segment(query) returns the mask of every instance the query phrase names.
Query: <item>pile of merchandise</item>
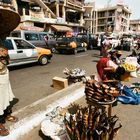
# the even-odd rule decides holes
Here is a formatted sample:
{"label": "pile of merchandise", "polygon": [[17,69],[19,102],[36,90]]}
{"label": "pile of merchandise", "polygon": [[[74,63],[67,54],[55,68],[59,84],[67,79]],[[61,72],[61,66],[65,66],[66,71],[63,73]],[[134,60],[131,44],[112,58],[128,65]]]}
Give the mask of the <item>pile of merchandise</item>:
{"label": "pile of merchandise", "polygon": [[111,86],[106,84],[100,84],[94,80],[88,80],[86,83],[85,89],[86,99],[89,102],[95,102],[93,101],[100,102],[111,102],[115,100],[117,96],[118,97],[120,94],[120,92],[118,88],[116,87]]}
{"label": "pile of merchandise", "polygon": [[118,132],[118,130],[123,126],[119,123],[116,122],[120,119],[115,115],[110,117],[107,117],[106,112],[101,113],[99,109],[97,108],[90,108],[84,107],[86,108],[79,108],[76,113],[77,114],[72,115],[71,113],[68,117],[68,115],[66,115],[64,121],[66,128],[66,130],[70,139],[71,140],[113,140],[116,135]]}
{"label": "pile of merchandise", "polygon": [[73,69],[69,70],[70,69],[66,68],[63,70],[63,73],[67,75],[68,77],[68,79],[73,79],[74,83],[75,82],[81,81],[86,79],[82,79],[85,78],[86,71],[82,69],[78,68]]}
{"label": "pile of merchandise", "polygon": [[67,135],[66,134],[64,122],[64,115],[66,112],[66,110],[62,108],[59,106],[55,108],[49,113],[47,113],[46,117],[41,123],[41,130],[44,135],[50,137],[48,138],[55,140],[53,139],[58,140],[66,140]]}

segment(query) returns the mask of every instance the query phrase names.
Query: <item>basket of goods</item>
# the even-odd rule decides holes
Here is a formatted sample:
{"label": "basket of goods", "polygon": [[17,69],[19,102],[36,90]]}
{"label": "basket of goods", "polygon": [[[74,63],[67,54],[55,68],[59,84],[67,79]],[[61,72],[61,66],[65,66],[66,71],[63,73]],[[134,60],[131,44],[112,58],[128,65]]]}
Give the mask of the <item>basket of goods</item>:
{"label": "basket of goods", "polygon": [[130,77],[131,77],[131,73],[136,71],[136,66],[132,65],[133,64],[124,63],[120,65],[125,69],[126,73],[125,71],[124,75],[121,76],[121,81],[129,81]]}
{"label": "basket of goods", "polygon": [[131,72],[136,71],[136,66],[132,65],[133,64],[131,64],[125,63],[121,64],[122,68],[123,66],[126,72]]}
{"label": "basket of goods", "polygon": [[114,87],[105,83],[101,84],[100,85],[97,81],[93,80],[89,80],[86,82],[85,91],[85,92],[87,103],[98,102],[98,104],[112,104],[114,101],[115,103],[116,97],[120,95],[120,91],[119,90],[117,87]]}
{"label": "basket of goods", "polygon": [[78,68],[73,69],[69,70],[70,69],[66,68],[63,70],[63,73],[67,75],[69,80],[70,79],[71,79],[75,82],[82,81],[82,78],[84,78],[86,73],[86,71],[82,69]]}
{"label": "basket of goods", "polygon": [[66,114],[64,118],[64,122],[69,140],[113,140],[116,136],[119,130],[122,126],[120,123],[118,123],[119,118],[116,115],[108,117],[105,112],[101,113],[98,108],[90,108],[84,107],[86,108],[79,108],[75,114]]}

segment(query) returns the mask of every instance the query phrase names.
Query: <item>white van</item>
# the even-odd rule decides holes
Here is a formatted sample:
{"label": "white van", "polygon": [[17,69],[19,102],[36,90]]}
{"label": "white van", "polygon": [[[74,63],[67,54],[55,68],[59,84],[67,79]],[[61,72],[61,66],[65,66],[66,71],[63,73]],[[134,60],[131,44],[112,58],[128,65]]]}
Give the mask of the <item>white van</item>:
{"label": "white van", "polygon": [[55,51],[56,41],[54,35],[52,33],[44,32],[31,31],[25,30],[15,30],[17,31],[12,31],[10,35],[12,37],[18,37],[24,39],[28,41],[34,45],[38,47],[46,48],[51,50],[53,52]]}

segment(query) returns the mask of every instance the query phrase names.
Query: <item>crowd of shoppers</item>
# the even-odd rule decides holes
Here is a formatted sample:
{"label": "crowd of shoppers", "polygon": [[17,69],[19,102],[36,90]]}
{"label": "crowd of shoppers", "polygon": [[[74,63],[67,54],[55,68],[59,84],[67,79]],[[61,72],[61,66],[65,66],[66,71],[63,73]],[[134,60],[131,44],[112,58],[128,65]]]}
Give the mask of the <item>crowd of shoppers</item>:
{"label": "crowd of shoppers", "polygon": [[[114,79],[119,80],[121,79],[121,75],[123,75],[125,74],[125,70],[121,65],[123,61],[121,59],[122,51],[120,49],[124,50],[123,47],[119,47],[124,45],[124,40],[123,36],[120,37],[118,43],[119,44],[115,46],[113,43],[112,39],[113,37],[105,35],[100,35],[100,39],[99,40],[97,40],[101,42],[97,44],[99,44],[101,49],[100,50],[100,55],[102,58],[98,61],[97,65],[97,69],[98,75],[94,77],[97,81],[101,81],[110,79]],[[128,47],[131,48],[130,53],[132,50],[132,52],[128,57],[132,56],[133,57],[137,57],[137,60],[139,55],[140,57],[139,49],[140,51],[140,41],[139,37],[135,38],[131,36],[130,40],[129,38],[129,43]],[[126,40],[126,35],[125,38]],[[137,42],[136,40],[137,38]]]}

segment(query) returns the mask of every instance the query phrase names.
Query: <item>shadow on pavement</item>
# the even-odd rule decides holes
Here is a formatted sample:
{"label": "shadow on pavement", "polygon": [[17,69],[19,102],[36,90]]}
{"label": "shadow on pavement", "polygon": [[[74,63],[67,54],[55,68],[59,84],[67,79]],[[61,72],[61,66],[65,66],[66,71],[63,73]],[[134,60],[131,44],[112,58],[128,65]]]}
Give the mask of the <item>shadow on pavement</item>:
{"label": "shadow on pavement", "polygon": [[48,136],[46,136],[41,132],[43,131],[39,130],[39,135],[42,139],[43,140],[54,140]]}

